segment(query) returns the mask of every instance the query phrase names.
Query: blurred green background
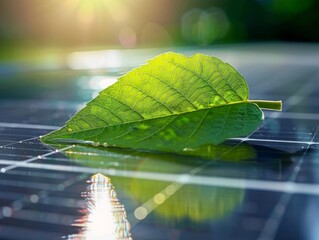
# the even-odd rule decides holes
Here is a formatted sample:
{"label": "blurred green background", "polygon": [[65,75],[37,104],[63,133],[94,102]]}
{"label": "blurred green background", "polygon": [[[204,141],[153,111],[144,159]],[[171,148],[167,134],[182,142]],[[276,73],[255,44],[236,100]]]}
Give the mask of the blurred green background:
{"label": "blurred green background", "polygon": [[216,44],[276,41],[313,42],[319,42],[319,33],[318,29],[319,19],[318,15],[319,1],[311,0],[244,0],[238,1],[220,0],[73,0],[0,0],[0,60],[6,60],[15,59],[20,57],[35,58],[40,55],[67,51],[101,49],[110,49],[187,46],[207,46]]}

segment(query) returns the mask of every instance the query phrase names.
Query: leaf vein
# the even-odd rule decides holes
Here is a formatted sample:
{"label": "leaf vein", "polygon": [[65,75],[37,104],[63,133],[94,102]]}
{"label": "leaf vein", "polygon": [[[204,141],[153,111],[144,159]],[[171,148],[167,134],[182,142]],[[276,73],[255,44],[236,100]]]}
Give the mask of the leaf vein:
{"label": "leaf vein", "polygon": [[197,131],[202,124],[206,117],[210,111],[210,110],[211,109],[207,110],[205,114],[204,114],[202,118],[198,123],[196,127],[195,127],[193,131],[187,138],[188,139],[192,137]]}
{"label": "leaf vein", "polygon": [[196,109],[197,109],[195,105],[182,93],[176,88],[167,82],[166,82],[160,78],[155,76],[148,72],[143,71],[143,73],[144,73],[150,76],[151,77],[152,77],[167,85],[168,86],[177,93],[181,96]]}
{"label": "leaf vein", "polygon": [[145,140],[155,135],[170,125],[178,116],[177,114],[176,116],[175,116],[166,124],[162,127],[151,134],[136,141],[136,142],[140,142]]}
{"label": "leaf vein", "polygon": [[142,94],[150,98],[157,103],[161,104],[164,107],[171,113],[173,113],[173,110],[171,109],[159,100],[149,94],[146,93],[139,88],[133,86],[129,84],[125,85],[128,86],[136,90],[137,91],[141,92]]}
{"label": "leaf vein", "polygon": [[118,119],[122,122],[124,122],[123,119],[122,119],[109,108],[100,104],[95,102],[94,105],[95,105],[104,109],[108,111],[109,112]]}
{"label": "leaf vein", "polygon": [[209,81],[194,71],[193,71],[190,69],[186,68],[179,64],[178,63],[169,61],[168,63],[170,63],[174,65],[178,65],[177,66],[185,71],[191,72],[192,73],[200,79],[204,80],[205,83],[217,94],[226,102],[230,102],[224,98],[209,82]]}
{"label": "leaf vein", "polygon": [[144,118],[141,113],[137,112],[136,110],[132,108],[127,104],[118,99],[114,97],[109,94],[105,94],[114,100],[120,103],[124,106],[131,110],[133,112],[138,115],[143,119],[144,119]]}

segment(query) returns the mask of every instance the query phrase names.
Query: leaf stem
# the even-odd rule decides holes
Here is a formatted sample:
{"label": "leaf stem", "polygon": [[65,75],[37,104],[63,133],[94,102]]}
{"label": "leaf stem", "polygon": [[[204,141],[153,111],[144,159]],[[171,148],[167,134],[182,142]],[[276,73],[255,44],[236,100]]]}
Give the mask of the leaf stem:
{"label": "leaf stem", "polygon": [[276,101],[260,100],[247,100],[247,102],[253,103],[257,104],[260,108],[268,110],[272,110],[281,111],[282,109],[282,101]]}

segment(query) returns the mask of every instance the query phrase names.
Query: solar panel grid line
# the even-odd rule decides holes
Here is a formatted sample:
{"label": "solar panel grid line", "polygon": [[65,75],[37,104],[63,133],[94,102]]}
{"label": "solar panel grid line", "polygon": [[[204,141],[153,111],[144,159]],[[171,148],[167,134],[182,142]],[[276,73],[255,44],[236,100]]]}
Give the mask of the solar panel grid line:
{"label": "solar panel grid line", "polygon": [[40,154],[41,155],[37,155],[39,156],[43,155],[41,153],[45,152],[48,152],[48,150],[42,149],[32,149],[24,147],[7,146],[6,146],[5,148],[11,150],[22,150],[35,151],[40,153]]}
{"label": "solar panel grid line", "polygon": [[59,128],[58,126],[40,125],[36,124],[20,123],[12,123],[0,122],[0,127],[15,128],[28,128],[33,129],[50,130],[55,130]]}
{"label": "solar panel grid line", "polygon": [[[275,206],[272,212],[270,217],[265,224],[265,225],[258,239],[259,240],[269,240],[274,239],[275,236],[281,222],[286,211],[288,204],[292,197],[292,193],[283,193],[277,204]],[[289,178],[289,182],[295,182],[295,181],[300,170],[302,164],[311,144],[309,144],[303,154],[299,159],[292,172],[290,177]],[[318,126],[310,142],[314,140],[316,135],[318,134],[319,126]]]}
{"label": "solar panel grid line", "polygon": [[319,113],[308,113],[290,112],[284,112],[281,114],[276,113],[278,112],[271,112],[267,114],[270,118],[277,118],[294,119],[311,120],[319,120]]}
{"label": "solar panel grid line", "polygon": [[[266,224],[264,229],[266,229],[264,232],[262,232],[259,238],[263,240],[265,238],[264,233],[265,231],[268,235],[272,230],[274,234],[275,232],[276,228],[271,229],[269,228],[267,229],[268,226],[272,225],[274,224],[269,223],[267,227],[267,225]],[[313,90],[313,89],[309,87],[310,85],[311,84],[307,84],[297,91],[300,93],[307,93]],[[298,101],[292,101],[292,98],[288,98],[287,102],[286,100],[286,104],[288,103],[288,107],[286,106],[286,108],[288,108],[292,106],[298,104]],[[245,141],[249,140],[249,136],[245,137],[247,138],[242,138],[239,140]],[[309,147],[313,142],[314,137],[313,135],[312,142],[311,140],[308,144],[307,151]],[[281,112],[278,112],[278,114],[274,116],[272,116],[276,118],[282,114]],[[274,239],[273,238],[273,236],[270,237],[265,239]],[[152,201],[152,199],[145,203],[147,205],[149,201]],[[287,204],[289,200],[290,199],[287,199]],[[276,206],[275,209],[274,211],[276,211]],[[285,142],[289,142],[291,141],[287,141]],[[269,140],[272,142],[274,141]],[[301,99],[298,100],[301,101]],[[268,121],[267,125],[269,123]],[[143,206],[142,204],[141,208]],[[158,205],[153,205],[156,206]],[[153,212],[153,209],[152,210]]]}
{"label": "solar panel grid line", "polygon": [[[265,224],[263,229],[259,235],[258,240],[271,240],[275,238],[276,232],[279,227],[287,206],[290,200],[292,195],[288,193],[284,193],[278,202],[275,206],[269,218]],[[288,98],[285,102],[289,106],[285,108],[288,109],[294,105],[296,105],[301,102],[301,98],[295,98],[295,96],[302,93],[302,94],[306,95],[315,90],[313,88],[309,81],[308,83],[298,90],[295,94]],[[300,169],[300,167],[303,161],[303,158],[308,150],[310,145],[315,144],[314,142],[315,136],[318,131],[318,127],[310,142],[307,143],[308,145],[304,153],[303,157],[299,159],[298,163],[295,166],[295,171],[293,171],[291,177],[293,181],[294,181]],[[273,117],[277,117],[281,115],[280,111],[273,114]],[[314,75],[313,79],[317,79],[319,77],[319,73]]]}
{"label": "solar panel grid line", "polygon": [[292,143],[301,144],[314,145],[318,145],[319,143],[319,142],[307,141],[295,141],[283,140],[267,139],[263,139],[251,138],[245,137],[243,138],[231,138],[230,140],[250,141],[261,142],[265,142],[280,143]]}
{"label": "solar panel grid line", "polygon": [[52,151],[48,153],[41,155],[37,155],[39,156],[35,157],[19,162],[17,162],[11,165],[0,169],[1,172],[4,173],[17,167],[20,167],[33,161],[40,159],[44,157],[49,156],[56,153],[60,151],[62,151],[73,148],[75,146],[73,145],[69,146],[68,146],[59,150]]}
{"label": "solar panel grid line", "polygon": [[2,161],[3,164],[11,164],[13,162],[8,161],[10,162]]}
{"label": "solar panel grid line", "polygon": [[[248,137],[233,138],[229,138],[229,140],[238,141],[246,141],[250,140],[253,141],[266,142],[270,142],[287,143],[295,143],[304,144],[315,145],[319,144],[319,142],[315,141],[304,141],[286,140],[268,139],[262,138],[264,139],[254,138],[250,138],[247,136]],[[21,141],[12,143],[12,145],[10,142],[9,146],[13,145],[30,140],[32,140],[30,139],[26,139],[25,141]],[[2,145],[4,146],[0,146],[4,148],[8,146],[6,145]],[[34,137],[33,139],[39,139],[39,137]],[[22,148],[14,148],[17,149],[24,149]],[[295,132],[290,132],[293,133]]]}
{"label": "solar panel grid line", "polygon": [[[176,190],[173,194],[180,189],[186,184],[190,184],[187,180],[190,176],[194,176],[199,173],[206,167],[210,165],[214,161],[210,161],[198,167],[191,169],[188,173],[190,174],[183,174],[178,177],[179,176],[177,176],[175,181],[172,180],[169,186],[175,186]],[[146,208],[148,213],[150,213],[154,211],[159,206],[158,204],[154,204],[154,198],[155,198],[157,194],[161,194],[165,189],[161,190],[163,191],[157,193],[151,198],[147,201],[134,210],[137,211],[140,209]],[[240,142],[235,145],[227,151],[221,155],[225,155],[230,152],[244,142],[244,140],[240,140]],[[254,133],[252,132],[245,138],[248,139]],[[206,183],[206,182],[203,178],[200,182],[200,184]],[[133,217],[134,221],[134,225],[138,223],[140,221],[136,221],[136,217],[135,220]],[[181,182],[180,179],[184,179]],[[171,195],[167,196],[171,198]],[[140,220],[144,220],[142,219],[137,219]]]}
{"label": "solar panel grid line", "polygon": [[0,154],[0,156],[2,156],[6,158],[7,159],[13,160],[20,161],[30,158],[34,157],[33,156],[33,155],[16,154],[11,154],[13,153],[7,154],[9,153],[3,154],[4,153]]}
{"label": "solar panel grid line", "polygon": [[54,197],[49,195],[45,198],[39,198],[39,203],[52,206],[58,206],[74,208],[80,208],[85,206],[85,200],[83,199],[76,199],[69,197]]}
{"label": "solar panel grid line", "polygon": [[[184,184],[187,184],[187,181],[184,181],[190,177],[190,176],[194,176],[198,173],[204,168],[210,165],[212,163],[208,161],[208,162],[205,163],[188,171],[188,173],[181,174],[176,176],[175,180],[172,179],[168,185],[161,191],[157,193],[148,200],[136,208],[134,213],[140,209],[146,209],[148,214],[152,212],[159,206],[158,204],[154,204],[154,199],[156,195],[160,194],[166,191],[164,190],[173,185],[175,189],[176,188],[175,192],[173,194],[181,188],[182,188]],[[144,218],[132,218],[134,219],[133,226],[139,222],[139,220],[142,220],[147,216],[144,216]],[[235,148],[243,142],[240,142],[227,151],[222,154],[224,155],[228,153],[234,148]],[[172,193],[170,195],[166,197],[166,199],[170,197],[171,197]]]}
{"label": "solar panel grid line", "polygon": [[[67,179],[65,180],[54,188],[50,187],[51,188],[43,188],[43,190],[34,193],[27,198],[25,196],[21,198],[15,199],[12,203],[10,207],[8,206],[3,207],[3,209],[5,208],[10,209],[10,213],[7,215],[0,214],[0,220],[5,217],[10,218],[12,217],[15,212],[18,212],[22,210],[27,206],[31,204],[35,204],[50,196],[50,192],[59,191],[61,191],[70,186],[88,177],[88,175],[86,174],[81,174],[72,180],[73,179]],[[23,219],[25,220],[27,219],[23,218],[23,213],[21,216],[21,213],[19,219]],[[74,201],[73,202],[73,207],[75,206],[80,207],[76,205]],[[64,205],[58,204],[58,206],[62,206]],[[54,215],[57,216],[59,215]]]}
{"label": "solar panel grid line", "polygon": [[[0,136],[5,136],[8,137],[15,136],[18,134],[11,134],[5,133],[3,134],[4,133],[0,134]],[[22,134],[19,134],[19,136],[24,137],[32,137],[34,136]]]}
{"label": "solar panel grid line", "polygon": [[39,163],[31,163],[22,167],[26,168],[37,169],[46,169],[56,171],[60,171],[80,173],[94,174],[98,171],[107,175],[112,176],[119,176],[129,178],[131,177],[144,179],[164,181],[170,182],[179,182],[187,184],[192,184],[213,186],[226,187],[255,189],[259,190],[272,191],[280,191],[281,188],[283,192],[288,192],[315,195],[319,194],[318,185],[313,183],[307,184],[299,183],[279,182],[267,180],[254,180],[235,178],[212,177],[202,176],[195,176],[184,174],[163,174],[151,172],[142,172],[130,171],[126,170],[124,171],[113,169],[94,169],[87,167],[78,167],[61,165],[61,166]]}
{"label": "solar panel grid line", "polygon": [[25,188],[40,189],[38,190],[45,189],[54,189],[55,185],[56,184],[41,183],[37,182],[21,181],[5,180],[1,180],[0,178],[0,185],[11,186],[21,187]]}
{"label": "solar panel grid line", "polygon": [[[23,140],[19,141],[19,143],[27,142],[28,141],[32,140],[39,139],[39,137],[33,137]],[[0,148],[7,147],[18,143],[14,141],[12,141],[12,142],[7,144],[1,145],[0,144]]]}
{"label": "solar panel grid line", "polygon": [[[201,168],[206,167],[204,166],[208,164],[206,164],[204,165],[200,168],[199,169],[198,171],[200,171]],[[195,174],[196,171],[193,171],[196,169],[193,169],[192,172],[192,174]],[[65,149],[60,149],[63,150]],[[225,152],[224,154],[226,154]],[[7,161],[7,163],[8,163],[8,162]]]}
{"label": "solar panel grid line", "polygon": [[54,240],[59,239],[62,237],[59,233],[47,231],[46,230],[34,229],[30,229],[24,226],[14,226],[16,227],[10,226],[5,226],[7,227],[1,229],[1,238],[3,239],[10,240],[14,239],[16,240],[35,239],[39,239]]}
{"label": "solar panel grid line", "polygon": [[68,226],[72,224],[74,220],[74,216],[66,214],[38,211],[26,209],[22,209],[20,210],[15,212],[11,217],[15,219],[20,219],[30,221],[40,221],[45,223],[61,225],[65,225]]}
{"label": "solar panel grid line", "polygon": [[[44,173],[38,172],[34,172],[19,170],[12,170],[6,173],[7,174],[12,175],[23,176],[40,177],[44,178],[60,180],[65,178],[66,177],[62,174],[57,173],[51,174]],[[12,162],[8,162],[9,165],[13,163]]]}
{"label": "solar panel grid line", "polygon": [[[44,150],[40,148],[39,135],[35,130],[40,130],[44,133],[59,127],[41,124],[46,122],[42,121],[38,125],[36,121],[19,125],[19,122],[9,126],[0,126],[0,134],[3,129],[11,130],[17,128],[24,129],[28,129],[33,132],[34,136],[30,139],[20,140],[19,131],[16,131],[17,138],[13,138],[21,141],[13,141],[5,143],[3,148],[7,150],[0,155],[0,164],[4,165],[2,168],[13,166],[19,161],[31,160],[30,161],[16,167],[6,173],[17,176],[17,185],[21,184],[21,176],[26,178],[25,187],[29,181],[32,188],[32,177],[28,177],[27,172],[39,173],[38,177],[47,174],[49,179],[57,180],[57,185],[64,186],[59,183],[65,174],[65,179],[70,178],[74,180],[67,184],[84,184],[83,180],[88,179],[91,174],[95,174],[98,171],[108,176],[119,176],[124,179],[133,178],[166,181],[168,185],[176,182],[182,186],[189,185],[206,186],[204,185],[220,188],[235,188],[250,191],[260,191],[270,194],[275,192],[287,197],[282,200],[281,204],[277,209],[273,208],[279,216],[278,221],[278,226],[281,222],[286,209],[282,208],[283,203],[288,204],[292,196],[297,194],[300,195],[318,197],[318,185],[314,182],[305,183],[281,181],[273,181],[263,176],[261,180],[251,179],[246,176],[240,178],[237,176],[209,176],[203,175],[200,171],[201,168],[192,168],[194,174],[163,174],[159,172],[147,172],[132,168],[121,171],[121,162],[118,166],[106,165],[99,167],[85,167],[80,161],[76,162],[66,156],[55,154],[53,150],[48,150],[50,154],[46,156],[41,156]],[[287,99],[284,101],[285,111],[281,112],[266,112],[266,120],[256,134],[246,137],[230,139],[232,142],[239,145],[245,142],[250,143],[257,143],[261,145],[266,145],[271,144],[275,145],[287,146],[292,144],[299,148],[303,147],[308,150],[303,152],[306,157],[309,153],[308,149],[318,146],[317,133],[318,129],[314,131],[315,121],[318,120],[319,113],[311,113],[306,109],[299,112],[293,107],[301,104],[315,88],[306,83],[302,87],[292,88],[298,90],[293,94],[287,94]],[[73,201],[81,201],[80,195],[78,199],[72,199],[71,194],[65,194],[66,198],[49,201],[52,194],[56,193],[60,196],[64,196],[63,191],[54,187],[48,186],[52,190],[46,195],[39,194],[38,204],[45,204],[46,200],[49,206],[63,206],[72,208]],[[278,134],[269,126],[276,125],[285,126],[285,121],[279,122],[280,119],[284,120],[288,119],[297,124],[296,120],[313,120],[313,122],[305,122],[301,124],[302,128],[294,130],[292,125],[287,125],[286,128],[282,128]],[[291,165],[297,170],[303,167],[300,161],[302,157],[296,155]],[[300,74],[293,74],[298,72],[297,67],[292,73],[292,82],[297,81],[302,78],[305,72],[300,72]],[[259,227],[252,231],[259,231],[267,220],[270,221],[273,217],[269,217],[260,219]],[[267,240],[273,239],[277,236],[277,232],[273,228],[267,230],[269,234]],[[268,91],[272,89],[272,84],[268,84],[264,81],[266,88],[261,90],[267,93],[265,96],[267,98]],[[23,215],[24,207],[23,205],[21,213],[17,218],[27,221],[32,221],[32,216],[29,220]],[[0,180],[0,184],[14,185],[12,178],[8,178],[7,182]],[[311,79],[309,73],[306,78],[308,83],[312,82],[316,83],[315,73]],[[289,73],[284,74],[286,80],[281,83],[277,82],[278,88],[284,83],[288,83]],[[135,219],[134,213],[131,210],[128,215],[130,219]],[[34,219],[37,220],[36,208],[27,211],[35,212]],[[14,232],[4,236],[14,238]],[[82,180],[75,177],[84,173]],[[32,149],[38,156],[31,156],[33,151],[26,151]],[[24,154],[29,154],[28,159],[23,159]],[[48,236],[56,237],[60,234],[53,235],[48,232]],[[59,174],[60,178],[55,178],[53,174]],[[147,219],[140,221],[143,222],[150,223]],[[27,198],[29,194],[22,192]],[[38,203],[30,203],[35,207]],[[68,200],[72,202],[62,204]],[[55,217],[59,217],[59,213],[56,213]],[[21,225],[15,229],[22,229]],[[8,198],[13,199],[15,194]],[[30,228],[23,233],[34,229]],[[289,112],[284,112],[288,109],[292,110]],[[66,155],[66,150],[61,152]],[[28,140],[36,140],[36,142],[32,142]],[[280,172],[288,170],[276,170]],[[81,202],[80,203],[77,207],[81,207]],[[255,85],[256,89],[260,85]],[[45,126],[42,130],[40,126]],[[36,157],[38,159],[29,160]],[[72,173],[74,177],[69,177]],[[46,187],[44,186],[44,192],[46,191]],[[90,150],[86,153],[90,154]],[[72,163],[72,166],[67,164]],[[298,174],[295,174],[296,179]],[[296,173],[300,171],[294,171]]]}

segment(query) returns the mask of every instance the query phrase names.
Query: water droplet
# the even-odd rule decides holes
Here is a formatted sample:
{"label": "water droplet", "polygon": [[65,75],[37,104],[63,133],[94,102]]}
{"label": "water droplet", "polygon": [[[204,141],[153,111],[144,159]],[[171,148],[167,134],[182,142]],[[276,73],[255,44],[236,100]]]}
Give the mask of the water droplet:
{"label": "water droplet", "polygon": [[68,132],[72,132],[72,129],[70,128],[67,129]]}
{"label": "water droplet", "polygon": [[100,143],[98,142],[93,142],[92,145],[95,146],[100,146]]}
{"label": "water droplet", "polygon": [[109,146],[108,143],[104,142],[106,143],[103,143],[104,148],[105,147],[108,147]]}

